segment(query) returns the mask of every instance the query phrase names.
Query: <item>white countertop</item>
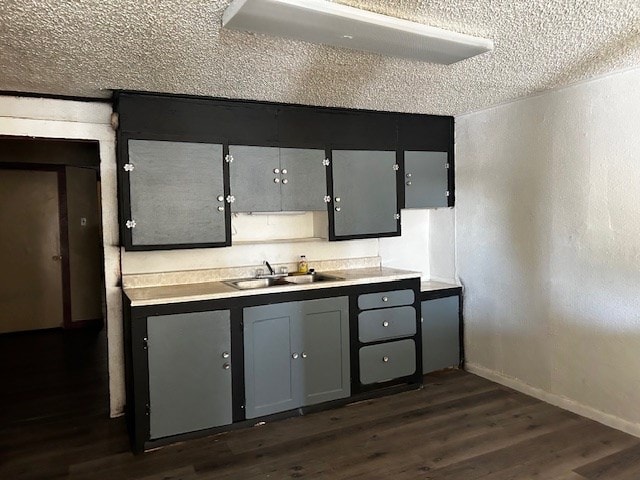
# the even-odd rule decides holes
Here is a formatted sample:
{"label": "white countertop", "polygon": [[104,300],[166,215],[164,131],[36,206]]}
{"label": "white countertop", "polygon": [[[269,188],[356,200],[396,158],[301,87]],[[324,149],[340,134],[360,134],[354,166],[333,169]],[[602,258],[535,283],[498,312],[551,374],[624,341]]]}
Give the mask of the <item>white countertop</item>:
{"label": "white countertop", "polygon": [[318,272],[342,278],[341,280],[329,281],[307,284],[295,284],[245,290],[239,290],[221,281],[145,287],[136,287],[124,288],[125,293],[131,302],[131,306],[144,306],[186,302],[268,294],[366,284],[416,278],[420,278],[420,273],[411,271],[380,267]]}

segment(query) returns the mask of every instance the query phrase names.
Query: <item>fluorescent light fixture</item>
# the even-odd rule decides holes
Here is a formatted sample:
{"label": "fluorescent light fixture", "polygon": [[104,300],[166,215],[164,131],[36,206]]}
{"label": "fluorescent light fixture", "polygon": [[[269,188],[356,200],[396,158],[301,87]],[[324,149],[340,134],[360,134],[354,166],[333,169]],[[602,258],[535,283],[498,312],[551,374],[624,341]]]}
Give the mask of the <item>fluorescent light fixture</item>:
{"label": "fluorescent light fixture", "polygon": [[323,0],[234,0],[224,12],[222,25],[231,29],[262,33],[316,43],[435,63],[450,64],[493,50],[492,40],[454,32]]}

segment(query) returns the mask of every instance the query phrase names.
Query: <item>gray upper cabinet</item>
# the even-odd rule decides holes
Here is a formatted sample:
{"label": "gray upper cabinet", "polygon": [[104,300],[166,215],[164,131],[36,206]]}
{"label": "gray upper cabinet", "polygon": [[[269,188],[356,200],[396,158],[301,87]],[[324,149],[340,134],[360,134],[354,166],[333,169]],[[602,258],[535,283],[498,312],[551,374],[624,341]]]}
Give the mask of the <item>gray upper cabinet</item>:
{"label": "gray upper cabinet", "polygon": [[399,233],[399,222],[396,181],[397,177],[396,152],[389,151],[341,150],[332,150],[333,204],[333,238],[360,236],[373,236]]}
{"label": "gray upper cabinet", "polygon": [[456,367],[460,364],[459,311],[459,296],[448,297],[423,301],[421,307],[422,312],[423,374],[450,367]]}
{"label": "gray upper cabinet", "polygon": [[235,201],[230,205],[233,212],[251,212],[255,211],[266,212],[281,211],[280,170],[279,148],[272,147],[240,146],[231,145],[228,150],[232,160],[229,167],[230,173],[230,189]]}
{"label": "gray upper cabinet", "polygon": [[287,148],[244,146],[231,145],[228,150],[232,160],[230,167],[230,175],[231,193],[234,199],[231,210],[238,212],[306,211],[325,210],[326,175],[323,163],[325,156],[324,150]]}
{"label": "gray upper cabinet", "polygon": [[448,152],[420,151],[404,151],[405,167],[405,208],[432,208],[448,206]]}
{"label": "gray upper cabinet", "polygon": [[280,157],[282,204],[282,211],[319,211],[326,210],[326,204],[324,200],[326,193],[326,166],[322,164],[325,157],[325,150],[313,149],[280,148]]}
{"label": "gray upper cabinet", "polygon": [[244,324],[245,383],[246,417],[253,418],[339,398],[345,398],[350,395],[348,297],[333,298],[248,307],[243,310]]}
{"label": "gray upper cabinet", "polygon": [[220,200],[224,195],[222,145],[216,144],[142,140],[128,140],[128,164],[124,167],[129,180],[130,216],[122,219],[131,233],[131,245],[140,247],[188,244],[225,244],[227,237],[225,217],[225,202]]}
{"label": "gray upper cabinet", "polygon": [[232,395],[230,317],[228,310],[223,310],[147,317],[148,350],[150,439],[155,439],[232,423]]}

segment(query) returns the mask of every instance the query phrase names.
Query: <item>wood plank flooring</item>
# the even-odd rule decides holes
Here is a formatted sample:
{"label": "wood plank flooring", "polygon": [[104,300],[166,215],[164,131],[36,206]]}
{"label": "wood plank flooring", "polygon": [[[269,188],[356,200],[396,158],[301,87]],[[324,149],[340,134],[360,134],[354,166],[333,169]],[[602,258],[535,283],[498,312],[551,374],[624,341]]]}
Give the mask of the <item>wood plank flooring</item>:
{"label": "wood plank flooring", "polygon": [[[425,377],[424,389],[357,403],[341,408],[177,444],[136,456],[130,453],[123,419],[108,419],[99,405],[86,405],[77,410],[55,415],[30,415],[21,420],[4,417],[0,429],[0,479],[167,480],[338,479],[510,480],[525,479],[581,480],[640,480],[640,439],[609,428],[468,373],[460,371],[447,371]],[[18,396],[4,391],[12,399],[34,407],[24,390]],[[13,415],[23,412],[26,407],[13,406]],[[46,392],[42,392],[41,401],[46,404]],[[12,375],[3,370],[4,380]],[[90,390],[97,387],[88,381]]]}

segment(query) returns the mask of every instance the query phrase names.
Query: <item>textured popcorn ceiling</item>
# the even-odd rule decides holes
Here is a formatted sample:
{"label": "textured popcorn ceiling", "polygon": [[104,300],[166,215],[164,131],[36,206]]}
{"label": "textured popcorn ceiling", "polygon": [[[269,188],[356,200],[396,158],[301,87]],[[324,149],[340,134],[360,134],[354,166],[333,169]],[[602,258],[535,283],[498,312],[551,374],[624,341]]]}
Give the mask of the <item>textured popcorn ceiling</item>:
{"label": "textured popcorn ceiling", "polygon": [[111,89],[130,89],[335,106],[445,114],[460,114],[623,68],[640,66],[640,0],[338,0],[345,4],[469,34],[491,38],[495,41],[495,51],[448,66],[398,59],[255,34],[220,29],[221,17],[230,0],[0,0],[0,90],[84,96],[108,96]]}

